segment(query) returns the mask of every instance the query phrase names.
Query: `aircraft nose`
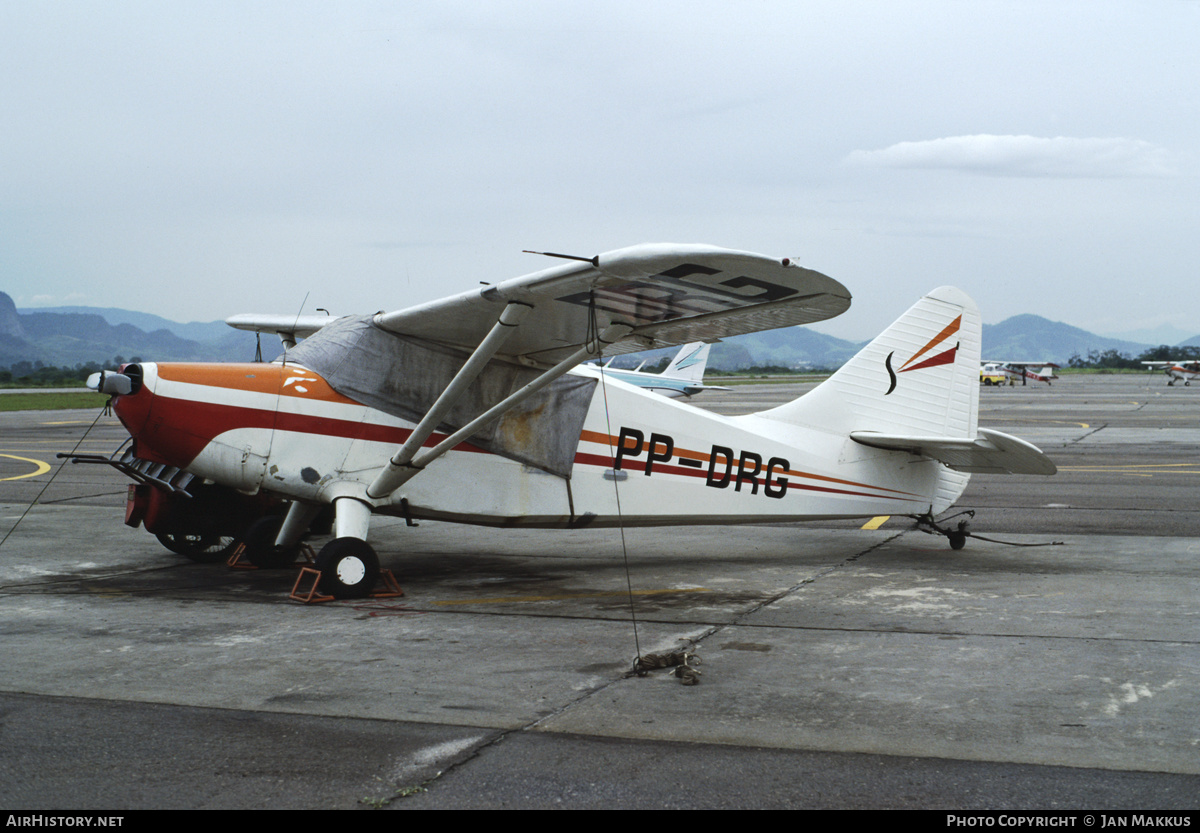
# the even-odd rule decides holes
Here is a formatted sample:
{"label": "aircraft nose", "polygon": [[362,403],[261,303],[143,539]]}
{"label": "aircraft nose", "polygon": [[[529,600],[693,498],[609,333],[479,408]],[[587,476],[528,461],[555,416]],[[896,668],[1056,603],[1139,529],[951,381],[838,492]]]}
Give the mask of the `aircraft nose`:
{"label": "aircraft nose", "polygon": [[88,388],[98,392],[116,395],[122,395],[129,394],[132,389],[132,381],[128,375],[114,371],[102,371],[91,374],[88,378],[86,384]]}

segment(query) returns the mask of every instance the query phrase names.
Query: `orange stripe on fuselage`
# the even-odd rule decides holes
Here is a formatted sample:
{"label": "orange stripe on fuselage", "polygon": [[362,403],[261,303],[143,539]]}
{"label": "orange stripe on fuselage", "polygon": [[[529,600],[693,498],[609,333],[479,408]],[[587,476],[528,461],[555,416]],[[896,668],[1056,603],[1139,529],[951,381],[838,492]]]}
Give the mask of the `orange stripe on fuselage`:
{"label": "orange stripe on fuselage", "polygon": [[159,378],[174,382],[292,397],[341,404],[356,405],[361,404],[336,392],[316,373],[296,365],[286,365],[259,363],[166,363],[157,365]]}

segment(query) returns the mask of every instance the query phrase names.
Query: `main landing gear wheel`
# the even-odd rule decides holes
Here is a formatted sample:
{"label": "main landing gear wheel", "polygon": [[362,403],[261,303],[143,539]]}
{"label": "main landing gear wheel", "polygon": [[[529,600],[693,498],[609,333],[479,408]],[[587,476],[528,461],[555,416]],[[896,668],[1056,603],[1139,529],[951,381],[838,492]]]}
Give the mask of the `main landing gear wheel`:
{"label": "main landing gear wheel", "polygon": [[186,557],[198,563],[216,563],[227,559],[236,544],[236,540],[231,536],[210,534],[157,533],[156,537],[163,546],[175,553]]}
{"label": "main landing gear wheel", "polygon": [[316,566],[321,574],[319,590],[338,599],[362,598],[367,596],[375,586],[380,574],[379,561],[372,547],[363,540],[350,537],[335,538],[323,547],[316,559]]}
{"label": "main landing gear wheel", "polygon": [[300,553],[299,544],[283,548],[275,546],[275,541],[283,522],[283,516],[268,516],[259,519],[250,526],[242,538],[247,559],[255,566],[264,569],[285,568],[295,562]]}

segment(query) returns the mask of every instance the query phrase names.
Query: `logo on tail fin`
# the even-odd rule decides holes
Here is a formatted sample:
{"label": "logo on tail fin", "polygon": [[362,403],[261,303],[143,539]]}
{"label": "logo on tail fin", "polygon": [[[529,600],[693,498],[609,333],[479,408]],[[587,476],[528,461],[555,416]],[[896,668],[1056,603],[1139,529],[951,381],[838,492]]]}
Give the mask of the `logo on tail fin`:
{"label": "logo on tail fin", "polygon": [[[960,315],[939,333],[911,356],[899,369],[900,373],[926,368],[934,367],[953,363],[960,343],[956,342],[954,346],[921,361],[916,361],[959,331],[962,316]],[[885,366],[890,378],[890,386],[885,396],[894,391],[897,383],[897,376],[891,365],[891,361],[894,351],[885,358]]]}

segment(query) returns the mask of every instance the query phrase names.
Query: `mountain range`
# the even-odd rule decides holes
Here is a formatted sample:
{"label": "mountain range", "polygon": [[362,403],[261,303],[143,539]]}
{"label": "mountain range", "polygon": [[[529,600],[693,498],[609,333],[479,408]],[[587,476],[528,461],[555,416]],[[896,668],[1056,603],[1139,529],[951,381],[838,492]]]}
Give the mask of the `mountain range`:
{"label": "mountain range", "polygon": [[[18,311],[10,296],[0,291],[0,369],[22,361],[54,366],[73,366],[90,362],[111,363],[116,357],[168,361],[250,361],[255,355],[255,335],[227,327],[223,322],[179,323],[150,314],[114,308],[66,307]],[[1134,357],[1157,345],[1097,335],[1073,326],[1024,313],[983,328],[983,358],[1016,361],[1052,361],[1063,365],[1074,354],[1086,357],[1090,351],[1114,350]],[[766,365],[827,368],[840,366],[867,343],[843,340],[799,326],[731,337],[714,346],[708,365],[714,369],[729,370]],[[263,344],[264,355],[272,359],[279,351],[274,337]],[[639,355],[650,359],[673,352],[673,348]],[[1200,344],[1199,335],[1175,345]]]}

